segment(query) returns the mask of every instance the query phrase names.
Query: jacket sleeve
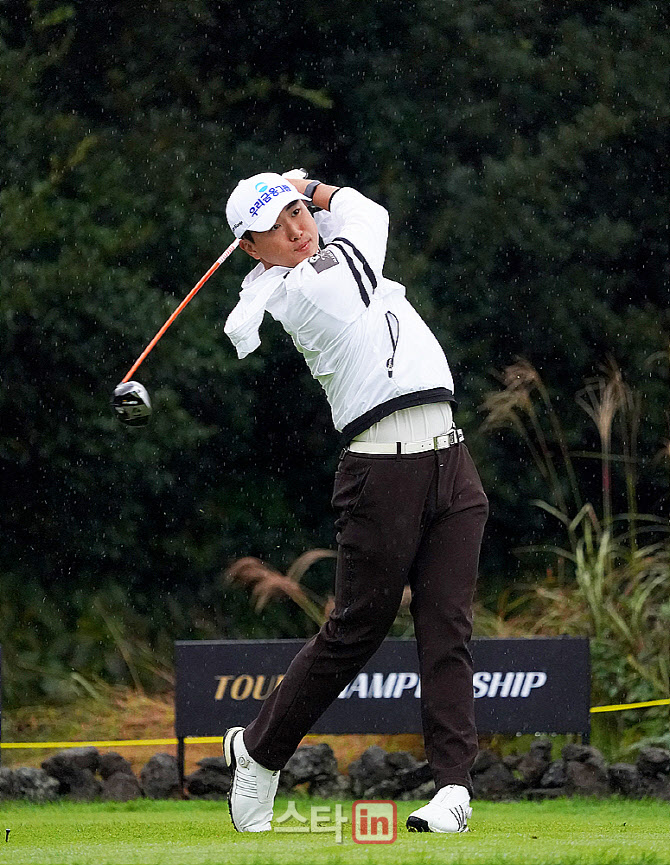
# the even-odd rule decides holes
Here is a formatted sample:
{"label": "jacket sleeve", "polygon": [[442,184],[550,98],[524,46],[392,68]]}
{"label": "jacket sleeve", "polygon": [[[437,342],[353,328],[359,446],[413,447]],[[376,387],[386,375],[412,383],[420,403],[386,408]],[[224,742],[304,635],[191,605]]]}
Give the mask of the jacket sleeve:
{"label": "jacket sleeve", "polygon": [[266,311],[274,296],[280,293],[286,268],[272,268],[265,272],[261,263],[245,279],[238,303],[228,316],[224,326],[224,331],[235,347],[239,358],[243,358],[254,351],[260,344],[259,329]]}
{"label": "jacket sleeve", "polygon": [[354,246],[365,259],[377,276],[381,277],[386,253],[389,219],[386,209],[350,187],[343,187],[333,195],[330,211],[316,214],[318,228],[326,245],[344,239]]}

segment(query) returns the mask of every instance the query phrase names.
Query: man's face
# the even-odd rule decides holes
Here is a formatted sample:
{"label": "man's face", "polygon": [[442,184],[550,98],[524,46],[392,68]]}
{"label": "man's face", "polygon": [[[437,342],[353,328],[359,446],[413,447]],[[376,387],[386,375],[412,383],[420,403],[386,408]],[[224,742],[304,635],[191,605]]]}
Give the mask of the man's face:
{"label": "man's face", "polygon": [[274,226],[269,230],[261,232],[252,232],[253,243],[245,239],[240,240],[240,246],[253,258],[263,263],[266,269],[276,265],[291,268],[318,252],[318,230],[314,219],[302,200],[296,200],[281,211]]}

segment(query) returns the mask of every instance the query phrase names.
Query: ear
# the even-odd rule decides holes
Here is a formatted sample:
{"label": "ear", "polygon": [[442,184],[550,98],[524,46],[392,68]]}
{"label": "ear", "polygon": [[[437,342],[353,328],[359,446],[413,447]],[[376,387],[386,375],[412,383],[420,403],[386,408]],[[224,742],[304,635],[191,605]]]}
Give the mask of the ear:
{"label": "ear", "polygon": [[239,244],[239,248],[245,252],[251,257],[256,260],[260,260],[260,256],[255,247],[253,243],[247,239],[241,238]]}

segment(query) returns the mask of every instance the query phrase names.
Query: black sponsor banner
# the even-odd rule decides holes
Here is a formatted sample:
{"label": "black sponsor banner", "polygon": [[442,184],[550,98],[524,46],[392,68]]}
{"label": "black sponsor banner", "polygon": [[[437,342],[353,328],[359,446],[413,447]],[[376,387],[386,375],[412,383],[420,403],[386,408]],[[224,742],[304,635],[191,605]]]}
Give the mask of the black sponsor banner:
{"label": "black sponsor banner", "polygon": [[[525,732],[590,733],[590,663],[588,638],[557,638],[473,639],[471,646],[474,662],[474,686],[477,727],[480,733]],[[303,642],[295,640],[241,641],[180,641],[176,643],[176,691],[175,728],[177,737],[220,735],[231,725],[245,726],[256,716],[262,702],[279,682]],[[312,733],[421,733],[420,682],[415,641],[388,639],[353,681],[343,691],[312,728]]]}

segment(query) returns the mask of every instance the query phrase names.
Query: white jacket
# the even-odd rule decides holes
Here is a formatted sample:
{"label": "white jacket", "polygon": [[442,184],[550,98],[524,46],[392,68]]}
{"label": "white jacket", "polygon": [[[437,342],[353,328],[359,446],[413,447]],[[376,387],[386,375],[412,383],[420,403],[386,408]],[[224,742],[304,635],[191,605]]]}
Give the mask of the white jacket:
{"label": "white jacket", "polygon": [[388,232],[388,211],[348,186],[333,194],[329,211],[318,212],[315,216],[325,247],[316,255],[291,268],[275,266],[265,270],[261,263],[243,280],[240,300],[229,316],[224,328],[241,359],[261,345],[258,331],[266,310],[282,325],[306,360],[313,376],[320,382],[330,403],[335,428],[350,438],[394,411],[414,405],[453,399],[453,380],[446,357],[433,334],[405,297],[405,287],[382,276]]}

